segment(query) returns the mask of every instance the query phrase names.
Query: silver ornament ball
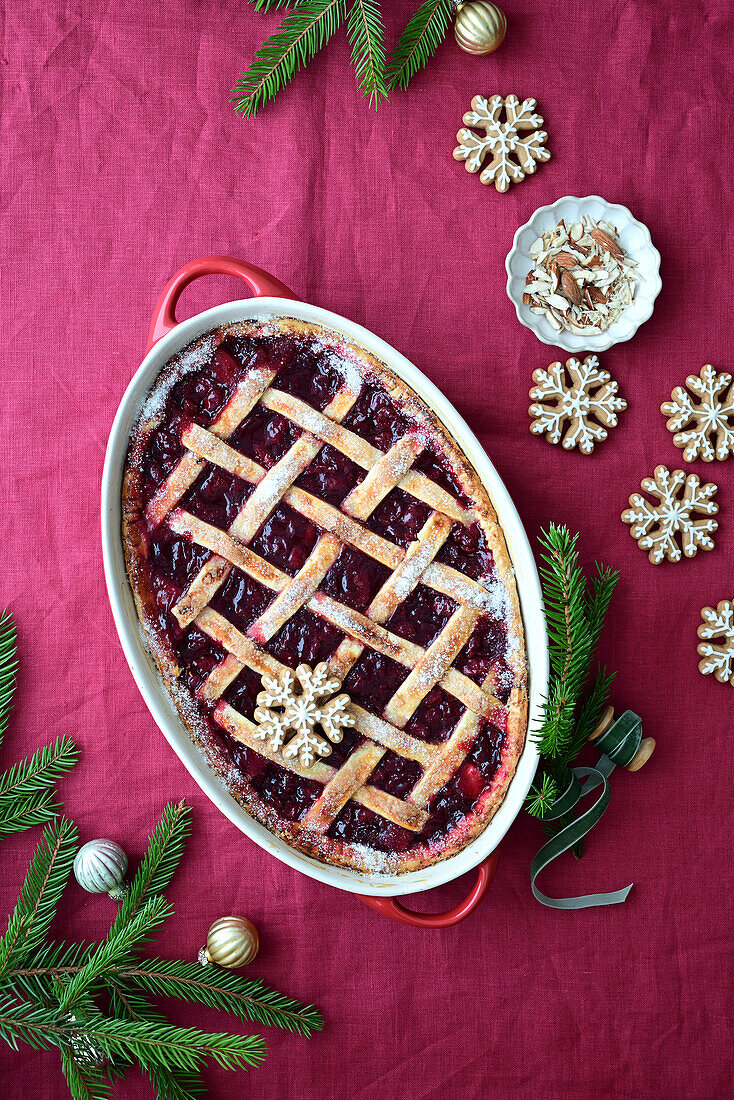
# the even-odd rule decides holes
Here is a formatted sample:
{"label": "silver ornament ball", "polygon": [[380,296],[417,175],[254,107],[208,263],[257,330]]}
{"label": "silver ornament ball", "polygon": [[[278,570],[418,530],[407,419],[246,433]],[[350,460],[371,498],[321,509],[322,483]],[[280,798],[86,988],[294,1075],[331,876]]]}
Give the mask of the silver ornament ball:
{"label": "silver ornament ball", "polygon": [[105,838],[100,838],[88,842],[80,849],[75,858],[73,867],[76,880],[83,889],[91,893],[108,893],[117,899],[125,893],[124,880],[128,864],[127,856],[122,848],[115,842]]}
{"label": "silver ornament ball", "polygon": [[245,917],[231,915],[219,919],[212,924],[208,932],[206,948],[203,952],[204,959],[226,968],[237,968],[249,964],[257,955],[259,948],[259,934],[253,923]]}
{"label": "silver ornament ball", "polygon": [[505,37],[507,26],[506,17],[500,8],[487,0],[466,0],[458,4],[454,28],[455,37],[458,44],[464,51],[477,55],[489,54],[499,48]]}

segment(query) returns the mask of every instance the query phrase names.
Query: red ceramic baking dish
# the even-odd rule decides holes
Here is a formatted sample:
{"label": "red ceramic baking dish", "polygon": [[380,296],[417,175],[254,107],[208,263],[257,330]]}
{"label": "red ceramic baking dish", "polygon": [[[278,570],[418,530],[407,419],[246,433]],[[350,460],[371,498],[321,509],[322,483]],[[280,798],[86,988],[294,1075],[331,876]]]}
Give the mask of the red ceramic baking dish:
{"label": "red ceramic baking dish", "polygon": [[[109,599],[125,657],[152,716],[177,755],[209,798],[242,832],[287,865],[331,886],[357,894],[368,906],[393,919],[416,927],[442,928],[464,919],[480,902],[492,880],[498,860],[499,845],[521,807],[537,767],[538,749],[529,735],[504,801],[484,831],[457,854],[423,869],[398,875],[369,874],[320,862],[292,848],[250,816],[229,791],[192,740],[160,678],[143,636],[126,572],[121,533],[121,500],[123,473],[130,434],[147,393],[162,367],[174,354],[207,331],[236,320],[290,317],[330,327],[370,352],[412,387],[460,444],[487,489],[503,529],[515,573],[525,630],[529,676],[529,730],[537,722],[548,677],[548,653],[540,585],[531,549],[516,510],[498,474],[470,428],[442,393],[407,359],[373,333],[347,319],[302,301],[280,281],[253,265],[224,256],[210,256],[190,262],[173,276],[158,298],[149,331],[145,357],[126,389],[111,429],[103,475],[101,513],[104,566]],[[230,275],[244,282],[254,296],[221,304],[179,323],[175,311],[181,292],[194,280],[209,274]],[[437,887],[476,868],[476,879],[467,897],[454,910],[439,914],[418,914],[407,909],[396,897]]]}

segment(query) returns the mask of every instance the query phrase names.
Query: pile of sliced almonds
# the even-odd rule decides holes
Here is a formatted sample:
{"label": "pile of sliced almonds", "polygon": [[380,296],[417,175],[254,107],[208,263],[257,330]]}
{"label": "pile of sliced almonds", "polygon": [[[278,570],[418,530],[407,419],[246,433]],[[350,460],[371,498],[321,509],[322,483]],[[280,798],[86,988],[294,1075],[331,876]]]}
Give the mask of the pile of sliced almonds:
{"label": "pile of sliced almonds", "polygon": [[637,264],[628,257],[617,240],[617,230],[611,223],[584,216],[568,228],[563,220],[536,240],[529,250],[535,267],[527,276],[523,302],[536,314],[544,314],[555,331],[565,330],[579,334],[590,334],[603,332],[620,317],[625,308],[633,300],[635,285],[640,278],[636,271]]}

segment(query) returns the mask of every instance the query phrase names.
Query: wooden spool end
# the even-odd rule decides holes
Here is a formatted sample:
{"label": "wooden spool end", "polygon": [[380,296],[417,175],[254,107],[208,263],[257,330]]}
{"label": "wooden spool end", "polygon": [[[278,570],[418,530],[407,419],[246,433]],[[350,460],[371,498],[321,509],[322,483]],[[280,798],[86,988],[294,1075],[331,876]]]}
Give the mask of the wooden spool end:
{"label": "wooden spool end", "polygon": [[633,772],[640,770],[647,762],[654,752],[656,745],[655,739],[651,737],[647,737],[642,739],[640,746],[637,752],[630,763],[626,766],[626,770]]}
{"label": "wooden spool end", "polygon": [[593,742],[605,733],[612,723],[614,715],[614,708],[609,704],[605,709],[599,722],[592,732],[589,734],[588,741]]}
{"label": "wooden spool end", "polygon": [[[647,762],[654,752],[656,745],[655,739],[651,737],[643,738],[635,755],[628,765],[626,765],[626,770],[633,772],[639,771]],[[605,709],[598,724],[588,737],[588,741],[593,743],[609,729],[614,719],[614,709],[610,704]]]}

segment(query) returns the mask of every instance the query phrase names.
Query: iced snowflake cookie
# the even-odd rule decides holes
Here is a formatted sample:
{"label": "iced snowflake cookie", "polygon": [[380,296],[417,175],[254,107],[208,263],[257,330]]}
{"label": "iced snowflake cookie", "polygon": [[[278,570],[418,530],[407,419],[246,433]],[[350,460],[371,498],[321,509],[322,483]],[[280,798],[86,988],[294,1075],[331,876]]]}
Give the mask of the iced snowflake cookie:
{"label": "iced snowflake cookie", "polygon": [[642,479],[641,488],[657,499],[654,504],[637,492],[629,497],[630,507],[621,514],[622,521],[630,525],[630,533],[641,549],[648,551],[649,560],[657,565],[665,558],[672,562],[680,561],[681,553],[686,557],[694,557],[698,550],[711,550],[715,547],[711,535],[718,529],[718,522],[711,517],[718,512],[718,506],[712,499],[718,488],[713,482],[702,485],[698,476],[679,470],[669,471],[664,465],[655,468],[653,477]]}
{"label": "iced snowflake cookie", "polygon": [[661,404],[661,411],[669,418],[666,425],[669,431],[675,433],[673,443],[682,450],[684,461],[692,461],[699,457],[704,461],[723,460],[734,453],[734,384],[730,373],[717,374],[712,364],[705,364],[698,375],[689,375],[684,387],[678,386],[672,392],[672,399]]}
{"label": "iced snowflake cookie", "polygon": [[[544,162],[550,158],[550,153],[544,146],[548,134],[539,129],[543,124],[543,118],[535,112],[536,99],[528,98],[521,103],[515,95],[504,97],[496,95],[488,99],[478,94],[471,100],[472,110],[463,115],[465,125],[485,132],[481,135],[463,127],[457,134],[458,145],[453,152],[454,159],[465,162],[465,169],[473,174],[481,170],[480,183],[493,184],[499,193],[507,192],[512,183],[517,183],[536,171],[536,162]],[[522,131],[534,131],[528,137],[521,137]]]}
{"label": "iced snowflake cookie", "polygon": [[703,659],[698,663],[699,671],[704,675],[713,674],[717,680],[723,683],[728,682],[734,687],[734,601],[723,600],[715,608],[707,606],[701,609],[702,622],[697,631],[699,639],[704,639],[697,647],[698,655]]}
{"label": "iced snowflake cookie", "polygon": [[597,222],[585,214],[579,221],[567,226],[563,220],[536,239],[528,251],[534,267],[527,275],[523,302],[533,313],[545,315],[549,323],[557,331],[565,330],[577,334],[597,334],[603,332],[619,319],[626,306],[632,302],[638,278],[637,265],[626,253],[619,242],[616,227],[605,221]]}
{"label": "iced snowflake cookie", "polygon": [[529,396],[535,403],[529,407],[529,414],[533,419],[529,430],[534,434],[543,434],[549,443],[562,445],[565,449],[578,448],[582,454],[592,454],[595,444],[607,438],[607,428],[617,426],[618,420],[617,413],[627,408],[627,402],[617,395],[617,384],[606,371],[600,369],[598,358],[590,354],[582,362],[572,357],[563,364],[559,361],[552,363],[547,370],[537,369],[532,376],[536,384],[530,391]]}
{"label": "iced snowflake cookie", "polygon": [[[300,683],[299,692],[292,672],[288,668],[276,677],[262,676],[263,689],[257,696],[258,709],[254,712],[256,727],[255,738],[266,742],[272,751],[279,752],[286,758],[298,758],[302,766],[309,767],[318,756],[329,756],[333,745],[342,742],[344,728],[354,726],[355,721],[348,709],[351,700],[346,693],[335,695],[340,686],[339,680],[329,679],[329,668],[326,662],[321,662],[312,669],[306,664],[300,664],[295,671],[295,676]],[[319,733],[317,727],[323,731],[324,737]]]}

